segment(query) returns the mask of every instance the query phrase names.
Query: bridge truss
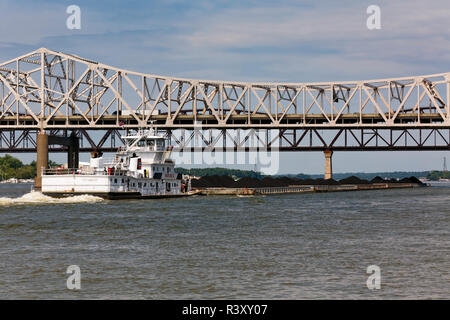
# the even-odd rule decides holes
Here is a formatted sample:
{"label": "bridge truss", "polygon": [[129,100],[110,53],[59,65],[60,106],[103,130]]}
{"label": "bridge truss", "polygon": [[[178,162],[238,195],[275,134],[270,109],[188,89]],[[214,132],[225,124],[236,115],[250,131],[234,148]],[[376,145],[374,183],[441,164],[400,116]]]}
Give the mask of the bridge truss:
{"label": "bridge truss", "polygon": [[[415,151],[450,150],[450,129],[433,128],[429,129],[394,128],[386,129],[367,129],[345,128],[324,130],[309,128],[307,129],[284,129],[267,131],[258,129],[242,130],[235,130],[232,134],[226,129],[217,130],[185,129],[172,131],[167,129],[166,135],[170,140],[175,152],[222,151],[228,152],[255,151],[263,150],[270,151],[323,151],[327,150],[344,151]],[[114,129],[102,131],[97,134],[90,134],[88,130],[80,129],[76,130],[49,130],[48,134],[69,137],[73,131],[80,140],[80,152],[90,152],[94,150],[104,152],[115,152],[119,146],[123,145],[122,136],[124,132]],[[0,132],[0,152],[8,153],[15,152],[36,152],[36,130],[5,130]],[[61,146],[49,146],[49,152],[65,152],[68,148]]]}
{"label": "bridge truss", "polygon": [[[41,48],[33,52],[0,64],[0,152],[34,152],[36,147],[36,132],[44,130],[52,134],[69,135],[72,131],[81,138],[80,151],[102,150],[113,151],[122,141],[123,130],[147,128],[153,126],[166,133],[177,150],[203,151],[208,150],[245,151],[258,150],[303,151],[338,150],[346,151],[387,150],[450,150],[450,73],[390,79],[359,81],[305,83],[252,83],[185,79],[146,74],[120,69],[73,55]],[[63,147],[53,146],[49,151],[65,151]]]}

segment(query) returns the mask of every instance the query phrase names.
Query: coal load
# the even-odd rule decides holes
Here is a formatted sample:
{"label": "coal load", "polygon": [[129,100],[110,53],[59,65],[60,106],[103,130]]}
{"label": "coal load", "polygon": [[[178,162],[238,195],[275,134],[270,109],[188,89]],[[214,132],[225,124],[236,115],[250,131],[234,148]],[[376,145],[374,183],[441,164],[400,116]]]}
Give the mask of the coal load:
{"label": "coal load", "polygon": [[254,188],[261,187],[260,180],[256,178],[244,177],[234,183],[234,187],[237,188]]}
{"label": "coal load", "polygon": [[292,179],[288,177],[281,177],[277,178],[278,182],[281,185],[279,186],[285,187],[296,184],[295,183],[295,179]]}
{"label": "coal load", "polygon": [[305,180],[304,180],[297,178],[290,178],[290,185],[294,186],[299,185],[305,185]]}
{"label": "coal load", "polygon": [[213,176],[204,176],[197,180],[192,180],[191,185],[194,188],[212,188],[219,187],[232,188],[234,184],[234,180],[230,177],[225,175],[221,176],[215,175],[211,175]]}
{"label": "coal load", "polygon": [[324,182],[325,180],[325,184],[330,185],[340,185],[340,182],[337,181],[333,179],[325,179]]}
{"label": "coal load", "polygon": [[281,180],[277,178],[276,179],[274,178],[268,177],[264,177],[261,181],[261,186],[264,187],[281,187],[285,186]]}
{"label": "coal load", "polygon": [[328,179],[318,178],[316,179],[312,179],[310,184],[313,185],[339,185],[340,183],[333,179]]}
{"label": "coal load", "polygon": [[386,183],[387,181],[380,177],[381,176],[377,176],[371,180],[371,183]]}
{"label": "coal load", "polygon": [[359,178],[355,176],[351,176],[340,180],[340,184],[355,184],[353,185],[362,184],[367,184],[371,183],[367,180],[364,180]]}
{"label": "coal load", "polygon": [[315,183],[315,179],[303,179],[305,180],[301,180],[297,183],[300,185],[314,185]]}
{"label": "coal load", "polygon": [[413,176],[412,176],[408,178],[404,178],[397,182],[402,183],[410,183],[423,184],[420,180]]}
{"label": "coal load", "polygon": [[414,176],[412,176],[408,179],[410,179],[411,183],[423,184],[419,179]]}
{"label": "coal load", "polygon": [[339,181],[332,179],[325,179],[321,178],[315,179],[303,179],[284,177],[279,177],[275,178],[271,177],[265,177],[262,179],[247,177],[243,177],[236,181],[231,177],[224,175],[220,176],[216,175],[204,176],[197,180],[192,180],[191,184],[193,188],[255,188],[278,187],[283,187],[305,185],[348,185],[346,184],[354,185],[378,183],[412,183],[423,184],[416,177],[404,178],[399,181],[394,179],[384,179],[378,176],[374,178],[370,181],[361,179],[355,176],[348,177]]}

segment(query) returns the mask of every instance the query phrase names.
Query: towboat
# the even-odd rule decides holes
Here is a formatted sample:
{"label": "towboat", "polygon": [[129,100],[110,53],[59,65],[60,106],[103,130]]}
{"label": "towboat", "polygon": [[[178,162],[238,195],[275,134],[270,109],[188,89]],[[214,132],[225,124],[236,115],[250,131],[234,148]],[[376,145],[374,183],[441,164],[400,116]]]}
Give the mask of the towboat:
{"label": "towboat", "polygon": [[41,192],[46,195],[54,197],[64,197],[85,194],[97,196],[108,199],[137,199],[168,198],[186,196],[194,194],[190,189],[190,181],[188,180],[183,183],[182,174],[175,172],[175,163],[170,157],[173,147],[169,146],[164,136],[157,133],[156,129],[129,131],[123,138],[125,145],[119,148],[114,156],[110,159],[104,158],[100,152],[92,152],[90,162],[77,168],[55,168],[42,170],[42,187]]}

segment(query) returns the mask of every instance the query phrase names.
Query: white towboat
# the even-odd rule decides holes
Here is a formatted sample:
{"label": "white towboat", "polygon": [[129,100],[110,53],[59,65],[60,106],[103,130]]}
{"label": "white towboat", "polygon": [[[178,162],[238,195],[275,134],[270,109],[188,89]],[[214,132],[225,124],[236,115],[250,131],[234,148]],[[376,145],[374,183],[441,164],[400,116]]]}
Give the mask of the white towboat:
{"label": "white towboat", "polygon": [[175,172],[175,163],[169,158],[173,147],[166,146],[166,139],[162,136],[157,134],[154,129],[139,131],[122,137],[126,146],[120,147],[112,159],[104,159],[102,155],[93,153],[88,165],[84,165],[79,168],[69,169],[60,168],[42,169],[42,193],[54,197],[61,197],[85,194],[98,196],[109,199],[152,198],[161,198],[185,196],[193,194],[190,190],[190,182],[182,184],[182,175]]}

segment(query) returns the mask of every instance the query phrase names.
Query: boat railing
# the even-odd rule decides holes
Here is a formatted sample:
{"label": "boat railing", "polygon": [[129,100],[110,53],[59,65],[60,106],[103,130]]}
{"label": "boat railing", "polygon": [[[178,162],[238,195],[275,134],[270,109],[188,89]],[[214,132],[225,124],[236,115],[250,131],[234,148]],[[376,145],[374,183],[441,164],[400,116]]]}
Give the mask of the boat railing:
{"label": "boat railing", "polygon": [[106,166],[114,166],[119,163],[119,160],[115,157],[110,157],[106,158],[103,158],[103,165]]}
{"label": "boat railing", "polygon": [[112,170],[112,168],[96,169],[98,168],[51,168],[47,169],[42,167],[42,175],[84,175],[117,176],[130,176],[129,171],[119,170]]}
{"label": "boat railing", "polygon": [[71,168],[42,168],[42,175],[53,175],[70,174],[75,174],[81,169]]}

